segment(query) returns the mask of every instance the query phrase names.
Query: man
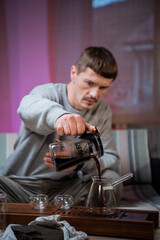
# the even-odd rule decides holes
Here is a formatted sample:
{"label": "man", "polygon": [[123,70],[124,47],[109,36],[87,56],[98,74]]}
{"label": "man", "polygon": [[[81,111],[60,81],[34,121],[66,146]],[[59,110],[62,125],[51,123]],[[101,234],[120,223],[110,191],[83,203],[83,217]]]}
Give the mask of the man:
{"label": "man", "polygon": [[[18,109],[18,113],[22,120],[22,123],[14,152],[9,158],[3,170],[3,177],[0,178],[0,191],[8,193],[8,201],[13,202],[28,202],[30,194],[37,193],[43,193],[48,194],[50,203],[53,203],[55,195],[60,194],[70,194],[73,196],[75,205],[84,205],[91,183],[91,177],[98,174],[94,160],[87,161],[80,169],[78,166],[63,172],[55,172],[48,150],[49,144],[57,140],[65,140],[73,138],[78,135],[83,134],[85,130],[90,132],[94,130],[96,125],[100,132],[104,150],[104,155],[99,159],[101,168],[102,176],[115,179],[119,176],[116,172],[118,164],[118,156],[113,141],[111,120],[112,114],[109,105],[100,100],[117,76],[118,69],[116,61],[111,52],[102,47],[89,47],[84,50],[81,55],[76,64],[71,67],[70,76],[71,80],[68,85],[59,83],[55,84],[51,83],[36,87],[26,96],[22,100]],[[118,186],[117,189],[119,200],[121,195],[121,186]]]}

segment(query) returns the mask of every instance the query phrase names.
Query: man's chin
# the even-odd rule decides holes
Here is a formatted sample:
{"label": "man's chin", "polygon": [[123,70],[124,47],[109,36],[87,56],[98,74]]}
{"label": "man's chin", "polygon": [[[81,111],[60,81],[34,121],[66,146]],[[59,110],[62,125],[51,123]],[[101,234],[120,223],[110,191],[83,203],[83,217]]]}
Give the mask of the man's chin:
{"label": "man's chin", "polygon": [[95,105],[95,103],[93,104],[85,104],[84,107],[83,105],[84,109],[88,110],[92,109]]}

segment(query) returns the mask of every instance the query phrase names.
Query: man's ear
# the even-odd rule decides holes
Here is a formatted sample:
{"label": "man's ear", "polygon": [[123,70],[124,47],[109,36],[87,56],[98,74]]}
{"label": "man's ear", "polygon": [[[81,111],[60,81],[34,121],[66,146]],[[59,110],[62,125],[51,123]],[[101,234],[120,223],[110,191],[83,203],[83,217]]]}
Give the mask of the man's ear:
{"label": "man's ear", "polygon": [[71,80],[74,81],[76,77],[77,73],[77,70],[75,65],[72,65],[71,67],[70,74]]}

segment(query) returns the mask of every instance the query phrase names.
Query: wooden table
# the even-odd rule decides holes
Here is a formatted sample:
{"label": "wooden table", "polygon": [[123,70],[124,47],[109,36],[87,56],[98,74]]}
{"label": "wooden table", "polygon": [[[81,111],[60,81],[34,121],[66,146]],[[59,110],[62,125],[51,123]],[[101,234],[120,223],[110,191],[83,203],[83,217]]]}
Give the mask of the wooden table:
{"label": "wooden table", "polygon": [[[32,221],[39,216],[47,216],[55,214],[61,214],[61,220],[65,220],[75,227],[77,231],[84,231],[89,235],[102,236],[103,240],[103,236],[112,237],[128,238],[137,239],[144,239],[148,240],[150,239],[154,239],[155,231],[159,226],[159,212],[150,210],[142,210],[118,209],[117,215],[113,217],[103,216],[98,216],[88,213],[86,207],[74,206],[68,210],[62,210],[56,209],[55,205],[48,205],[48,207],[42,210],[37,209],[33,209],[30,204],[20,203],[8,203],[8,209],[5,215],[5,220],[6,226],[12,223],[25,225]],[[97,239],[92,237],[91,239]]]}

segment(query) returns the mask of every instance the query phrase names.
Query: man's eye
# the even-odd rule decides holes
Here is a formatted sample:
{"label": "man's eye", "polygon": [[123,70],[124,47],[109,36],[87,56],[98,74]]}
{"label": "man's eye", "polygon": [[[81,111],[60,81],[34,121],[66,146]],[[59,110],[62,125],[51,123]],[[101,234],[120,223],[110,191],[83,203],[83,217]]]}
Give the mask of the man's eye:
{"label": "man's eye", "polygon": [[107,87],[100,87],[100,90],[107,90],[108,89],[108,85]]}
{"label": "man's eye", "polygon": [[87,83],[89,86],[93,86],[93,83],[91,82],[87,82]]}

